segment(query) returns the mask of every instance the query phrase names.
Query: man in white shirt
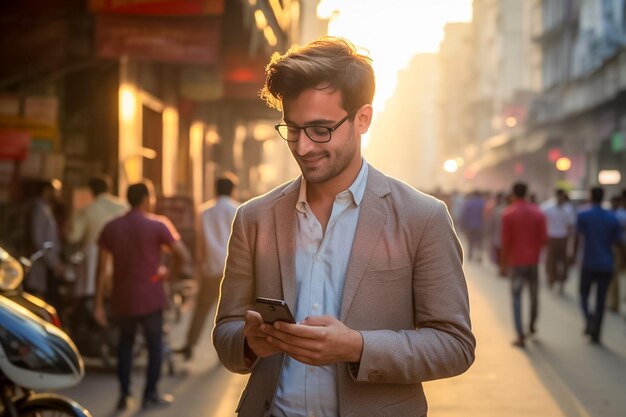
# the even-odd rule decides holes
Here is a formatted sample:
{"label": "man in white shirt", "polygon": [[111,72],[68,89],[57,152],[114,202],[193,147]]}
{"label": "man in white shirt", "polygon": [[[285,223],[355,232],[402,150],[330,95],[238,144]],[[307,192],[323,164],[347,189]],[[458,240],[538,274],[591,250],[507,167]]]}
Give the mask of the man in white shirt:
{"label": "man in white shirt", "polygon": [[569,202],[568,197],[565,191],[558,188],[555,192],[556,202],[547,206],[542,209],[546,217],[547,225],[548,240],[546,258],[546,269],[548,281],[548,285],[551,289],[557,284],[559,293],[563,293],[563,285],[567,278],[569,264],[568,259],[568,242],[573,235],[576,219],[575,211]]}
{"label": "man in white shirt", "polygon": [[75,288],[75,295],[79,297],[94,297],[96,289],[96,277],[98,269],[98,254],[99,250],[97,242],[103,228],[112,219],[122,215],[128,211],[128,205],[123,201],[110,193],[111,185],[111,179],[105,175],[93,177],[89,181],[89,188],[94,199],[93,203],[83,210],[76,213],[71,222],[67,238],[70,243],[81,243],[85,258],[85,274],[78,277]]}
{"label": "man in white shirt", "polygon": [[200,288],[196,297],[194,311],[188,331],[185,345],[175,352],[183,354],[186,360],[192,357],[194,347],[197,343],[207,316],[212,306],[217,299],[219,290],[219,284],[223,273],[231,225],[239,203],[233,198],[238,180],[232,173],[226,173],[216,180],[216,198],[208,201],[200,207],[200,227],[202,236],[199,243],[199,254],[198,259],[202,260],[201,269]]}

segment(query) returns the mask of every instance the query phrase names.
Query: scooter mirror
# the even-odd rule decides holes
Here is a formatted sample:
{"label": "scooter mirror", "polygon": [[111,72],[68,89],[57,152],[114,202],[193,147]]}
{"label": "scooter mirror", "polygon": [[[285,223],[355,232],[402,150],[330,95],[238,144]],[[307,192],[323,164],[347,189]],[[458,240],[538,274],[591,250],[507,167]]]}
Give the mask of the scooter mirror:
{"label": "scooter mirror", "polygon": [[18,261],[1,248],[0,249],[0,291],[11,291],[17,288],[21,283],[23,279],[23,269]]}

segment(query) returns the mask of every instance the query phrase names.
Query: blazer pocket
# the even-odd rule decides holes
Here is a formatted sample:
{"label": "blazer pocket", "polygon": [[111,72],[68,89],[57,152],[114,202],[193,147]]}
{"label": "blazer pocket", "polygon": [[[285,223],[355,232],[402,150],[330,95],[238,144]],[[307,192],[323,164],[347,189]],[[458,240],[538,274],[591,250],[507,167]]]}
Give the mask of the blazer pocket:
{"label": "blazer pocket", "polygon": [[405,266],[392,267],[385,269],[378,269],[365,272],[365,278],[372,281],[384,282],[388,282],[393,281],[404,279],[411,276],[411,267],[408,265],[403,265]]}

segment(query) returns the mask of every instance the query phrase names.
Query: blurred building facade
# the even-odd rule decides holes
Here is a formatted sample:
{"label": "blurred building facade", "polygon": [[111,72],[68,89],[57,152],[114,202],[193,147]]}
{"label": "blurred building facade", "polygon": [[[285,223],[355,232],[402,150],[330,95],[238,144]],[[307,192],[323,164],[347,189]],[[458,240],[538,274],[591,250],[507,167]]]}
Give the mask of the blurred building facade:
{"label": "blurred building facade", "polygon": [[243,198],[265,191],[257,183],[264,155],[264,141],[278,136],[270,126],[281,118],[279,113],[268,108],[257,96],[264,81],[264,68],[273,52],[284,51],[301,39],[326,30],[324,24],[316,19],[314,3],[291,0],[66,0],[51,3],[43,0],[6,1],[0,4],[0,31],[2,35],[0,76],[0,221],[3,207],[19,197],[17,190],[22,177],[60,179],[64,185],[66,203],[76,206],[87,204],[76,193],[91,175],[105,173],[115,178],[117,192],[123,194],[128,184],[145,178],[153,181],[159,197],[183,196],[196,205],[213,195],[214,177],[223,171],[234,171],[240,178]]}
{"label": "blurred building facade", "polygon": [[447,161],[451,161],[452,167],[448,167],[448,171],[439,171],[437,178],[438,184],[445,184],[448,191],[461,189],[465,180],[463,168],[465,164],[464,155],[460,150],[475,143],[474,133],[475,129],[472,111],[473,98],[477,89],[473,83],[474,69],[472,25],[468,23],[450,23],[444,27],[444,37],[439,50],[439,62],[440,80],[438,104],[439,118],[439,135],[441,146],[439,157],[440,166]]}
{"label": "blurred building facade", "polygon": [[[574,188],[583,189],[602,182],[611,194],[626,186],[626,47],[626,2],[622,0],[543,0],[541,4],[543,16],[541,30],[535,38],[543,56],[544,81],[541,95],[534,101],[527,125],[527,137],[541,137],[545,142],[543,151],[551,162],[558,157],[569,158],[572,167],[560,173],[551,165],[551,176],[554,181],[563,180]],[[604,172],[613,174],[602,179]]]}
{"label": "blurred building facade", "polygon": [[438,58],[436,54],[416,54],[404,70],[399,72],[395,93],[385,104],[384,110],[376,116],[370,131],[371,139],[365,153],[369,162],[389,175],[396,177],[423,191],[432,191],[434,177],[438,171],[437,157],[439,150],[438,131],[439,115],[437,103],[439,92],[439,73]]}
{"label": "blurred building facade", "polygon": [[[626,69],[626,2],[622,0],[537,0],[520,2],[511,0],[475,0],[473,4],[472,38],[473,86],[469,113],[473,120],[473,130],[464,147],[443,128],[441,138],[447,153],[441,154],[443,159],[455,157],[452,150],[458,149],[464,164],[453,179],[463,181],[466,188],[507,189],[514,180],[526,180],[540,197],[548,197],[557,185],[579,190],[600,182],[614,191],[625,186],[626,162],[626,113],[624,109]],[[450,28],[442,45],[443,84],[450,86],[468,77],[463,70],[455,73],[454,67],[465,61],[461,53],[454,55],[449,52],[462,36]],[[450,93],[441,97],[442,120],[458,116],[459,98]]]}
{"label": "blurred building facade", "polygon": [[532,46],[531,28],[536,14],[536,6],[531,2],[522,2],[511,0],[479,0],[473,2],[473,16],[472,27],[474,47],[473,62],[475,93],[472,98],[473,102],[471,113],[474,119],[474,130],[473,141],[465,148],[463,157],[465,164],[461,172],[464,178],[472,183],[471,188],[501,189],[508,187],[508,178],[525,170],[521,165],[502,165],[500,170],[494,170],[501,162],[510,158],[512,154],[513,137],[521,130],[528,111],[529,102],[539,89],[539,83],[541,71],[540,64]]}

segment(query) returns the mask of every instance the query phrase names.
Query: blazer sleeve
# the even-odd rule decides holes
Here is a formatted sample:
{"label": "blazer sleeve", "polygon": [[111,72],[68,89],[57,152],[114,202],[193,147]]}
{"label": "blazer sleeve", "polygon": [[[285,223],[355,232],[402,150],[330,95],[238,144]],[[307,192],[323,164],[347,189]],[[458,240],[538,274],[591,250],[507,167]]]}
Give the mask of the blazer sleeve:
{"label": "blazer sleeve", "polygon": [[413,265],[412,281],[414,317],[416,328],[407,330],[380,330],[362,331],[364,345],[357,375],[351,372],[353,378],[360,382],[395,383],[413,383],[449,377],[463,373],[474,362],[476,341],[471,329],[468,294],[462,263],[462,251],[445,206],[437,204],[424,228],[418,243]]}
{"label": "blazer sleeve", "polygon": [[244,337],[243,332],[245,316],[245,311],[255,307],[249,303],[253,297],[254,289],[253,266],[253,253],[247,236],[241,208],[235,216],[229,241],[225,270],[221,285],[215,326],[212,337],[214,346],[223,365],[232,372],[241,373],[248,373],[252,370],[244,364]]}

